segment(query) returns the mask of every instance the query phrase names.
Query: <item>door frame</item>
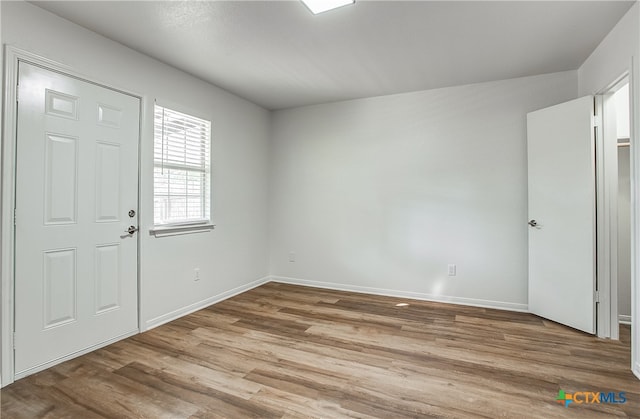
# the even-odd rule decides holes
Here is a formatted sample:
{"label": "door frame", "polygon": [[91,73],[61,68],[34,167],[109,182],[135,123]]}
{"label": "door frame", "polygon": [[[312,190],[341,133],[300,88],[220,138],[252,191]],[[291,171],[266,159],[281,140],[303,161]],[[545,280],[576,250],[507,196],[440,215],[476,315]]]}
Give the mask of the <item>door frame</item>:
{"label": "door frame", "polygon": [[617,136],[613,129],[615,125],[615,114],[610,112],[609,104],[614,92],[625,84],[630,83],[630,72],[626,72],[595,96],[595,111],[598,122],[596,126],[596,136],[598,159],[598,197],[598,229],[598,262],[598,289],[600,293],[600,300],[598,306],[598,336],[618,340],[619,336],[618,301],[618,271],[617,267],[618,247],[617,239],[618,235],[617,219],[618,215],[618,174],[617,151]]}
{"label": "door frame", "polygon": [[[0,299],[1,303],[0,322],[1,352],[0,369],[0,388],[12,383],[16,380],[14,365],[14,329],[15,251],[15,233],[14,216],[16,184],[17,113],[18,109],[17,98],[18,68],[20,62],[28,63],[74,78],[137,98],[140,104],[138,142],[138,211],[140,207],[140,174],[141,142],[144,117],[145,99],[143,95],[103,83],[76,71],[71,67],[11,45],[5,45],[4,58],[4,87],[2,147],[0,151],[0,159],[2,163],[0,228],[1,233],[0,237],[1,249],[0,253],[1,275]],[[138,306],[137,317],[138,329],[134,334],[141,330],[140,323],[140,239],[138,235],[137,240],[137,294]],[[113,342],[106,342],[100,345],[63,358],[59,362],[108,344]],[[140,216],[137,223],[141,224]]]}
{"label": "door frame", "polygon": [[[639,64],[637,58],[632,56],[625,71],[611,82],[596,93],[601,105],[599,111],[605,118],[603,104],[606,95],[616,88],[625,80],[629,82],[630,128],[630,165],[631,173],[630,180],[631,206],[631,312],[632,319],[631,332],[631,370],[640,380],[640,250],[640,147],[635,146],[640,134],[640,117],[638,113],[640,109],[640,98],[638,94],[638,86],[640,82],[637,78]],[[615,304],[611,304],[609,295],[605,300],[602,310],[598,309],[598,315],[606,316],[606,321],[609,331],[618,327],[617,310],[617,276],[609,276],[603,285],[608,286],[611,292],[616,291],[616,295],[611,296],[615,299]],[[605,243],[604,252],[611,252],[610,243]],[[617,210],[617,196],[615,202],[610,202]],[[603,138],[604,131],[597,134]],[[610,211],[610,216],[615,215]],[[617,241],[615,245],[617,253]],[[610,219],[605,221],[611,223]],[[610,196],[610,201],[614,198]],[[611,311],[615,308],[616,312]]]}

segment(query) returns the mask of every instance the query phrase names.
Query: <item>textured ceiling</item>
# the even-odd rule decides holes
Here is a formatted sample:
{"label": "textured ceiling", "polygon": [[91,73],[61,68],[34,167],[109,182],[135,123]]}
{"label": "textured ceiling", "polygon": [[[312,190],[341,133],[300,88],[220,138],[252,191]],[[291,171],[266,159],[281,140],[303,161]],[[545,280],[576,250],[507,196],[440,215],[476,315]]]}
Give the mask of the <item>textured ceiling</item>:
{"label": "textured ceiling", "polygon": [[356,4],[314,16],[298,0],[284,1],[47,1],[32,3],[105,36],[245,98],[268,109],[278,109],[348,99],[383,95],[577,69],[630,7],[634,1],[390,1],[358,0]]}

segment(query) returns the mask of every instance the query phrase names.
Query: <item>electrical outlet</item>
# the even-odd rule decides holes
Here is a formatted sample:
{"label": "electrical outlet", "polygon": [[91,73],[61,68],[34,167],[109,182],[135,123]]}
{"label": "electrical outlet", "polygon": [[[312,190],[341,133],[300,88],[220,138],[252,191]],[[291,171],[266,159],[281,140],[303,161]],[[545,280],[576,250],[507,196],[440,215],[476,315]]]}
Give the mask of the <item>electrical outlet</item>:
{"label": "electrical outlet", "polygon": [[289,262],[295,262],[295,258],[296,258],[295,252],[291,251],[290,251],[288,256],[289,258]]}
{"label": "electrical outlet", "polygon": [[448,276],[456,276],[456,265],[454,264],[449,264],[448,267]]}
{"label": "electrical outlet", "polygon": [[195,268],[194,271],[194,281],[199,281],[200,279],[200,268]]}

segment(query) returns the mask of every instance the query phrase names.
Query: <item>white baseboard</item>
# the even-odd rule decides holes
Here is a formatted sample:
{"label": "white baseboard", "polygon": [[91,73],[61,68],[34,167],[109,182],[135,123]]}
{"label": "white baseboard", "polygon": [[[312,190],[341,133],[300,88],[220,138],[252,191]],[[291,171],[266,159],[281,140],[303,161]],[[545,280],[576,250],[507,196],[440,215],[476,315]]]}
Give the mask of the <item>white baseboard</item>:
{"label": "white baseboard", "polygon": [[146,321],[144,324],[144,332],[189,314],[207,307],[213,304],[217,303],[254,288],[264,284],[270,281],[270,277],[268,276],[235,288],[217,295],[208,298],[168,313]]}
{"label": "white baseboard", "polygon": [[524,304],[460,297],[437,295],[396,290],[375,288],[316,281],[277,276],[271,276],[271,281],[281,283],[344,291],[413,299],[418,300],[432,301],[479,307],[522,312],[528,312],[528,305]]}
{"label": "white baseboard", "polygon": [[619,323],[622,324],[631,325],[631,316],[629,315],[619,315]]}

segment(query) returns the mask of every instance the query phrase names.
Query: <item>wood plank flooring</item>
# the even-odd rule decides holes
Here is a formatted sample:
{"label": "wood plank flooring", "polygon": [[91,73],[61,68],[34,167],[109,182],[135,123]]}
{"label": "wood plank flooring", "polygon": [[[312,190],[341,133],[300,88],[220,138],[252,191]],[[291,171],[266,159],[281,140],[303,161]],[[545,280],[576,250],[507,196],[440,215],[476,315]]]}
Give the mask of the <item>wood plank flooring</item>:
{"label": "wood plank flooring", "polygon": [[[465,418],[589,418],[640,417],[640,382],[630,372],[629,327],[623,329],[621,342],[602,340],[527,314],[269,283],[163,326],[54,367],[21,380],[1,390],[1,418],[305,418],[372,417],[385,418],[418,417]],[[581,391],[626,392],[626,404],[570,404],[567,408],[555,401],[559,389],[569,393]],[[410,304],[402,308],[395,305],[401,302]]]}

